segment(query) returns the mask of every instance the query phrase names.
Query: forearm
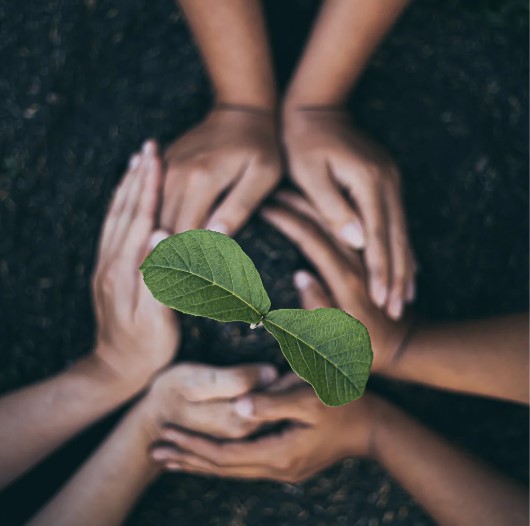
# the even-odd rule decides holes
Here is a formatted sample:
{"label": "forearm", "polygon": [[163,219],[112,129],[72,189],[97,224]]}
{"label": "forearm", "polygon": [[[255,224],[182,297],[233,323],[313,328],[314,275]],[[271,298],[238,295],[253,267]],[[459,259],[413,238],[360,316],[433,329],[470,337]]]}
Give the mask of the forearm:
{"label": "forearm", "polygon": [[52,378],[10,394],[0,400],[0,487],[4,487],[63,443],[84,428],[115,408],[133,395],[130,386],[102,367],[93,357],[82,360],[66,371]]}
{"label": "forearm", "polygon": [[408,0],[357,0],[353,1],[335,0],[326,0],[314,28],[301,61],[289,88],[286,98],[286,106],[322,106],[343,104],[374,50],[408,3]]}
{"label": "forearm", "polygon": [[273,109],[276,104],[276,90],[263,13],[260,0],[200,0],[178,0],[190,26],[203,58],[214,88],[217,102],[255,106],[266,109]]}
{"label": "forearm", "polygon": [[477,460],[460,451],[441,438],[386,402],[382,402],[373,438],[373,449],[375,457],[385,468],[432,516],[438,524],[456,526],[474,524],[497,526],[505,525],[514,526],[528,524],[528,503],[525,491],[504,477],[493,472]]}
{"label": "forearm", "polygon": [[155,433],[151,430],[137,406],[129,413],[103,444],[65,486],[29,524],[36,526],[69,526],[73,524],[81,526],[114,526],[122,523],[137,499],[149,485],[153,482],[160,472],[160,467],[150,460],[147,452],[149,445],[154,438]]}
{"label": "forearm", "polygon": [[518,314],[485,320],[429,326],[418,326],[410,335],[403,348],[380,373],[399,379],[421,383],[435,387],[501,398],[528,404],[529,395],[528,374],[528,351],[529,343],[527,314]]}

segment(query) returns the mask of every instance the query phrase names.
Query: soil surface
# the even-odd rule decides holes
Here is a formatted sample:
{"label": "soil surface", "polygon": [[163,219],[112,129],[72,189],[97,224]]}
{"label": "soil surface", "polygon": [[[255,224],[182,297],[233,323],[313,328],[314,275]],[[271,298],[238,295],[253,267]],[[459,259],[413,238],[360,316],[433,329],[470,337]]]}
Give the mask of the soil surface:
{"label": "soil surface", "polygon": [[[89,351],[93,342],[94,327],[89,290],[95,245],[108,201],[131,153],[148,136],[166,143],[200,120],[210,105],[210,89],[196,49],[179,12],[171,0],[102,0],[86,3],[63,0],[0,1],[0,343],[0,392],[5,392],[49,376]],[[436,320],[463,319],[528,309],[528,32],[524,2],[451,2],[430,0],[415,2],[373,59],[351,102],[356,121],[390,150],[402,169],[410,231],[420,265],[417,312]],[[253,483],[166,475],[142,498],[128,520],[129,525],[263,526],[324,525],[377,526],[381,524],[431,525],[423,510],[375,462],[348,460],[302,484]],[[371,385],[444,435],[523,483],[528,483],[528,410],[522,407],[376,380]],[[102,439],[119,416],[113,415],[76,439],[0,496],[0,524],[19,524],[48,499]],[[267,359],[282,363],[272,338],[244,327],[186,318],[183,357],[219,364]],[[275,308],[297,305],[290,275],[305,262],[285,238],[254,219],[237,238],[259,268]],[[278,2],[266,2],[280,84],[285,85],[319,4],[309,0]]]}

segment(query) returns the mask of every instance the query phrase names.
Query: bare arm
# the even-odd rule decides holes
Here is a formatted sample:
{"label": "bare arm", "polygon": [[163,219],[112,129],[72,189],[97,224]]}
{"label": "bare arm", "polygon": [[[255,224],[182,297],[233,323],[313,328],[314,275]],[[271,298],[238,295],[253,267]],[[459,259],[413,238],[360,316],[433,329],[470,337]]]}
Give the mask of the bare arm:
{"label": "bare arm", "polygon": [[0,487],[4,487],[42,459],[72,436],[116,407],[134,394],[127,382],[119,381],[116,377],[99,365],[93,357],[83,360],[67,371],[60,374],[55,377],[9,395],[0,400]]}
{"label": "bare arm", "polygon": [[394,319],[401,318],[406,304],[413,301],[415,293],[415,262],[408,238],[406,220],[400,196],[401,176],[398,168],[388,153],[356,128],[344,106],[350,92],[364,68],[373,51],[408,3],[408,0],[326,0],[323,6],[301,61],[287,92],[282,111],[282,132],[288,160],[290,176],[317,209],[325,221],[332,235],[340,242],[353,249],[363,249],[368,272],[366,277],[372,302]]}
{"label": "bare arm", "polygon": [[317,280],[309,276],[302,282],[295,280],[296,284],[311,288],[325,306],[337,305],[363,322],[369,330],[374,354],[373,372],[404,380],[412,381],[442,388],[528,403],[528,314],[519,314],[478,321],[432,325],[419,325],[408,334],[410,320],[396,322],[386,316],[369,301],[364,283],[363,265],[358,255],[341,249],[324,234],[325,223],[307,201],[292,192],[283,192],[278,196],[284,206],[264,210],[264,217],[296,244],[318,271],[332,296],[324,292]]}
{"label": "bare arm", "polygon": [[147,143],[142,154],[134,156],[128,171],[118,190],[105,220],[99,248],[98,260],[93,285],[93,294],[98,328],[97,343],[93,353],[68,370],[50,379],[18,391],[0,400],[0,487],[5,486],[74,435],[143,389],[150,382],[152,375],[167,365],[177,350],[179,334],[176,318],[173,313],[154,300],[144,284],[138,267],[149,245],[161,239],[153,231],[161,168],[154,143]]}
{"label": "bare arm", "polygon": [[147,454],[152,442],[161,440],[170,429],[163,428],[167,421],[209,435],[234,438],[243,436],[257,429],[257,425],[242,418],[234,411],[233,398],[264,387],[276,379],[276,370],[270,365],[258,364],[219,368],[200,364],[183,363],[164,372],[157,378],[147,394],[129,413],[105,442],[65,486],[32,521],[33,526],[69,526],[73,524],[84,526],[112,526],[121,523],[139,496],[158,475],[162,467]]}
{"label": "bare arm", "polygon": [[269,110],[274,109],[276,102],[276,92],[273,72],[261,4],[259,0],[200,0],[178,0],[189,24],[204,60],[215,91],[217,102],[254,106]]}
{"label": "bare arm", "polygon": [[[386,401],[368,393],[354,403],[332,408],[323,405],[308,385],[292,383],[285,391],[275,389],[265,393],[249,394],[238,402],[242,412],[250,422],[261,423],[287,420],[298,423],[277,434],[272,433],[251,441],[219,442],[181,430],[166,438],[175,445],[172,449],[166,448],[164,463],[167,469],[175,469],[202,474],[257,479],[270,479],[292,483],[304,480],[340,459],[351,456],[369,456],[380,462],[399,483],[443,526],[477,525],[492,526],[522,526],[528,524],[527,499],[524,490],[504,477],[494,472],[475,459],[454,447]],[[315,299],[306,293],[303,300],[307,306]]]}
{"label": "bare arm", "polygon": [[380,372],[394,378],[421,383],[436,387],[512,400],[523,403],[529,403],[529,385],[528,381],[529,363],[529,333],[528,314],[524,313],[481,320],[457,323],[420,326],[413,331],[401,354],[397,356]]}
{"label": "bare arm", "polygon": [[141,493],[157,476],[159,470],[147,455],[149,440],[155,438],[150,434],[140,410],[136,407],[125,418],[85,465],[76,473],[63,490],[46,505],[29,524],[35,526],[68,526],[74,524],[81,526],[113,526],[121,523]]}
{"label": "bare arm", "polygon": [[165,154],[167,165],[160,225],[175,233],[198,228],[206,228],[232,235],[242,228],[259,204],[275,186],[281,177],[281,159],[277,134],[276,90],[260,0],[179,0],[205,62],[215,93],[215,106],[202,122],[168,145]]}
{"label": "bare arm", "polygon": [[353,2],[345,2],[341,0],[325,0],[313,31],[295,75],[292,81],[285,101],[287,106],[330,106],[343,104],[347,98],[352,87],[359,77],[372,53],[409,2],[408,0],[357,0]]}
{"label": "bare arm", "polygon": [[376,458],[401,485],[425,508],[438,524],[445,526],[466,526],[472,524],[487,526],[522,526],[528,524],[528,500],[525,490],[505,477],[493,471],[478,460],[459,450],[399,410],[384,402],[378,418],[373,441]]}

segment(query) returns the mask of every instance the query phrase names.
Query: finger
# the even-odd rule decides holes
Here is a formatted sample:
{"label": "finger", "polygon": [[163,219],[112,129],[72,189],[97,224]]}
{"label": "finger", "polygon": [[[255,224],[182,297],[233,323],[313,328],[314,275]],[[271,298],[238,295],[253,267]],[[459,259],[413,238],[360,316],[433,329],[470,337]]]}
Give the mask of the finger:
{"label": "finger", "polygon": [[294,273],[293,280],[299,294],[302,308],[310,310],[313,309],[325,307],[332,307],[333,305],[328,295],[324,290],[322,286],[314,276],[308,272],[301,270]]}
{"label": "finger", "polygon": [[116,190],[104,222],[100,239],[98,251],[98,263],[102,264],[109,254],[115,247],[110,241],[113,236],[120,213],[127,195],[131,183],[141,162],[141,154],[134,154],[130,159],[127,171]]}
{"label": "finger", "polygon": [[[155,299],[143,279],[142,273],[138,269],[138,307],[139,311],[144,313],[154,310],[172,313],[171,309],[169,309]],[[146,250],[144,252],[144,259],[162,240],[167,238],[170,234],[165,230],[160,229],[153,232],[150,237],[146,246]]]}
{"label": "finger", "polygon": [[189,230],[203,227],[205,219],[210,211],[222,189],[215,186],[215,179],[214,174],[201,170],[196,170],[188,176],[188,180],[181,204],[177,214],[174,226],[175,233],[183,232]]}
{"label": "finger", "polygon": [[291,372],[282,376],[276,381],[269,386],[266,390],[268,392],[273,392],[284,391],[296,386],[302,385],[306,382],[295,373]]}
{"label": "finger", "polygon": [[174,446],[222,467],[237,466],[267,466],[271,464],[271,458],[284,454],[284,444],[283,435],[269,435],[253,441],[220,442],[181,431],[171,430],[173,432],[165,434],[165,440],[169,442]]}
{"label": "finger", "polygon": [[179,390],[186,399],[197,402],[208,400],[232,398],[245,394],[255,389],[264,387],[275,381],[278,375],[277,369],[273,365],[267,364],[257,364],[228,367],[216,367],[199,364],[185,363],[174,368],[173,379]]}
{"label": "finger", "polygon": [[187,178],[186,174],[187,170],[184,165],[178,164],[171,160],[167,168],[164,180],[163,197],[160,218],[160,223],[161,227],[173,233],[178,216],[179,211],[184,197],[184,193],[186,188]]}
{"label": "finger", "polygon": [[151,455],[155,461],[161,463],[168,471],[183,471],[197,474],[215,476],[226,478],[264,478],[271,477],[272,473],[268,466],[247,466],[227,467],[219,466],[208,460],[178,449],[160,446],[153,449]]}
{"label": "finger", "polygon": [[352,196],[356,201],[364,221],[366,237],[365,259],[368,272],[369,290],[372,301],[381,308],[385,305],[388,295],[390,256],[388,241],[388,225],[385,210],[385,203],[374,186],[369,185],[351,190]]}
{"label": "finger", "polygon": [[407,230],[405,218],[399,196],[399,189],[393,188],[386,193],[386,203],[388,212],[389,232],[389,241],[391,252],[391,259],[392,263],[391,274],[392,278],[388,296],[387,307],[387,313],[392,319],[397,320],[401,318],[407,298],[407,294],[410,293],[410,286],[414,279],[414,269],[408,242]]}
{"label": "finger", "polygon": [[280,203],[282,207],[295,212],[303,218],[307,218],[322,229],[327,234],[329,233],[334,246],[349,263],[354,271],[358,274],[363,274],[364,270],[360,255],[358,252],[353,251],[342,243],[337,241],[337,239],[329,229],[329,226],[314,206],[305,198],[298,193],[291,190],[280,190],[274,194],[275,201]]}
{"label": "finger", "polygon": [[264,423],[267,422],[275,422],[283,420],[291,420],[309,424],[315,420],[315,414],[320,408],[318,404],[321,404],[310,387],[306,384],[297,386],[289,390],[281,392],[276,391],[272,392],[250,394],[240,398],[234,404],[235,411],[243,417]]}
{"label": "finger", "polygon": [[263,167],[255,163],[251,163],[243,175],[237,182],[211,216],[206,224],[206,228],[212,230],[224,233],[228,235],[234,235],[244,225],[261,202],[276,185],[279,179],[279,171],[276,167],[270,166]]}
{"label": "finger", "polygon": [[[195,433],[201,434],[220,439],[244,439],[256,431],[262,424],[258,421],[254,421],[240,415],[234,408],[235,401],[233,399],[215,400],[209,400],[202,402],[188,402],[181,398],[179,402],[179,410],[178,426],[186,429]],[[171,440],[171,431],[175,427],[172,422],[168,422],[160,434],[163,441],[168,433],[168,440]]]}
{"label": "finger", "polygon": [[126,196],[118,216],[116,225],[111,242],[116,247],[122,248],[126,236],[138,205],[147,176],[149,172],[150,160],[156,148],[154,141],[146,141],[142,148],[140,163],[132,179]]}
{"label": "finger", "polygon": [[347,199],[343,197],[340,189],[330,176],[329,167],[323,165],[318,173],[313,169],[299,175],[298,180],[308,182],[299,185],[324,219],[335,236],[349,246],[355,249],[362,249],[365,244],[365,235],[362,222]]}
{"label": "finger", "polygon": [[332,244],[322,236],[322,232],[311,223],[284,209],[273,207],[262,208],[261,215],[270,223],[293,242],[316,268],[339,305],[343,308],[349,304],[351,292],[350,287],[344,286],[345,282],[352,282],[360,280],[353,272],[348,263],[334,248]]}

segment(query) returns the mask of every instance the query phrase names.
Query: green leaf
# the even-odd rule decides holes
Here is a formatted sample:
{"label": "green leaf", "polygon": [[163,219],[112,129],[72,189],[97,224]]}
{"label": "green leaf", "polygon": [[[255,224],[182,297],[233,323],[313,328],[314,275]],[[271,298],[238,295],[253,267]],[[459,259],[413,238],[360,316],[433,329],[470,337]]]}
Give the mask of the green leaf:
{"label": "green leaf", "polygon": [[140,267],[146,284],[155,298],[165,305],[181,312],[225,322],[241,321],[249,323],[258,323],[270,308],[270,300],[263,286],[260,276],[251,260],[234,240],[223,234],[206,230],[193,230],[172,236],[160,242]]}
{"label": "green leaf", "polygon": [[271,311],[263,320],[264,327],[279,341],[281,349],[293,370],[302,378],[313,386],[318,396],[326,405],[335,406],[342,405],[362,396],[368,379],[372,362],[372,351],[368,332],[362,323],[339,309],[321,308],[313,310],[288,309]]}

